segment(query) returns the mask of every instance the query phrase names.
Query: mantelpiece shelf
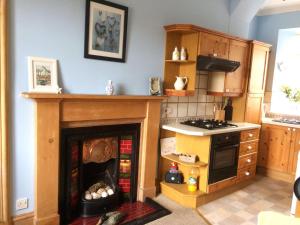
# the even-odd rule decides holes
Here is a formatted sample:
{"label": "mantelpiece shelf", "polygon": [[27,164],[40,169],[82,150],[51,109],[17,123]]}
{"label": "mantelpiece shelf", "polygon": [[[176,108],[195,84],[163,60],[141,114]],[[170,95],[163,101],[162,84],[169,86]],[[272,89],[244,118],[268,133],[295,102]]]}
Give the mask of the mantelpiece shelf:
{"label": "mantelpiece shelf", "polygon": [[169,89],[165,89],[165,95],[170,96],[194,96],[195,92],[194,90],[181,90]]}
{"label": "mantelpiece shelf", "polygon": [[170,63],[194,63],[197,61],[193,60],[165,60],[165,62]]}
{"label": "mantelpiece shelf", "polygon": [[180,164],[184,166],[193,167],[204,167],[208,165],[209,164],[199,161],[195,163],[192,163],[184,162],[180,160],[179,161],[179,156],[178,156],[171,154],[169,155],[162,156],[162,157],[171,161],[173,161]]}

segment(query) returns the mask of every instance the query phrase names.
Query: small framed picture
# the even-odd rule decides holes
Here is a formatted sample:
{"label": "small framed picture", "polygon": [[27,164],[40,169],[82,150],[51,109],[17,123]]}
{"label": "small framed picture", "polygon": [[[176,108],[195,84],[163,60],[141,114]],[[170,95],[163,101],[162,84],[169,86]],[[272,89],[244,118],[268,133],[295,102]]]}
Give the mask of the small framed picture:
{"label": "small framed picture", "polygon": [[57,61],[56,59],[52,59],[36,57],[28,57],[28,61],[29,81],[29,91],[31,92],[52,93],[57,93],[61,90],[58,86],[57,77]]}
{"label": "small framed picture", "polygon": [[85,48],[84,57],[88,58],[112,61],[121,62],[125,62],[126,48],[127,24],[128,12],[128,8],[124,6],[103,0],[86,0],[86,12],[85,35]]}

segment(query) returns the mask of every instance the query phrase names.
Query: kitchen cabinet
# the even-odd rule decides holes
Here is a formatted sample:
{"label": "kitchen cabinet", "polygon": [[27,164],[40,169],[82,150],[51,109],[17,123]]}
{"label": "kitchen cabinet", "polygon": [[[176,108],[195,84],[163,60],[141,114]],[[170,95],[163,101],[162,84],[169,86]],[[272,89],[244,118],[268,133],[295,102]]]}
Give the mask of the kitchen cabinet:
{"label": "kitchen cabinet", "polygon": [[199,55],[212,56],[214,56],[220,58],[228,59],[229,54],[229,38],[227,38],[217,35],[209,33],[201,32],[199,42],[199,48],[198,46],[199,51]]}
{"label": "kitchen cabinet", "polygon": [[295,174],[297,163],[298,153],[300,146],[300,129],[285,126],[281,126],[269,124],[263,124],[260,144],[258,158],[258,165],[264,168],[293,175]]}
{"label": "kitchen cabinet", "polygon": [[243,94],[245,85],[245,83],[248,71],[248,65],[249,49],[249,45],[247,42],[232,40],[230,40],[229,53],[229,60],[237,61],[240,62],[240,66],[236,71],[229,73],[226,74],[225,83],[225,96],[227,92],[231,94],[229,95],[239,95]]}
{"label": "kitchen cabinet", "polygon": [[255,176],[256,172],[257,153],[258,149],[259,133],[259,129],[252,129],[250,130],[246,130],[241,132],[240,146],[239,155],[238,165],[237,178],[237,183],[253,178]]}
{"label": "kitchen cabinet", "polygon": [[262,42],[252,41],[250,45],[250,75],[246,78],[246,82],[247,90],[240,98],[235,98],[232,103],[233,107],[233,120],[239,122],[247,122],[259,124],[261,123],[261,114],[263,106],[264,93],[265,89],[266,78],[268,66],[269,53],[271,45]]}
{"label": "kitchen cabinet", "polygon": [[250,72],[250,76],[248,88],[248,93],[257,93],[264,94],[267,73],[269,54],[270,49],[269,46],[259,42],[253,42],[252,45],[251,64],[250,68],[251,68]]}
{"label": "kitchen cabinet", "polygon": [[234,97],[240,96],[244,93],[245,81],[247,76],[248,70],[249,45],[247,41],[245,41],[231,40],[229,42],[229,60],[237,61],[240,62],[240,67],[235,71],[230,73],[220,72],[213,72],[209,73],[208,86],[208,94],[211,95],[227,96]]}
{"label": "kitchen cabinet", "polygon": [[[166,95],[171,96],[190,96],[194,95],[196,82],[196,65],[198,49],[197,50],[199,36],[199,32],[192,26],[182,26],[172,25],[165,27],[166,33],[165,55],[164,68],[164,91]],[[178,60],[176,61],[172,60],[172,54],[176,46],[180,50],[183,46],[186,50],[187,54],[187,60]],[[188,77],[188,82],[184,90],[178,91],[174,89],[174,84],[176,80],[176,76]]]}

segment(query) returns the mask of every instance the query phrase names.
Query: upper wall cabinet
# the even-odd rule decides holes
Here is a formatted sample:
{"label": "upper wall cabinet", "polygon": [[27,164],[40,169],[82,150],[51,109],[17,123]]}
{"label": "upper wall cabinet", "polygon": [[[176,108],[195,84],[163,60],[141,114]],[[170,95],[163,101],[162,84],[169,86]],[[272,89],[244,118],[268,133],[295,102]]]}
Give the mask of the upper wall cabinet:
{"label": "upper wall cabinet", "polygon": [[[199,36],[199,32],[192,25],[188,26],[172,25],[165,27],[166,31],[166,46],[165,51],[164,74],[164,91],[166,95],[171,96],[173,95],[178,96],[190,96],[194,95],[195,90],[196,76],[196,67],[198,48],[197,50]],[[176,46],[180,52],[181,47],[185,49],[187,54],[187,60],[172,60],[172,54]],[[184,90],[179,91],[174,89],[174,85],[177,76],[182,77],[187,77],[187,84]]]}
{"label": "upper wall cabinet", "polygon": [[229,60],[237,61],[240,62],[240,67],[235,71],[231,73],[227,73],[226,75],[225,84],[225,93],[230,93],[233,95],[242,95],[244,91],[245,82],[247,75],[248,71],[249,45],[246,41],[244,42],[242,41],[230,40],[229,51]]}
{"label": "upper wall cabinet", "polygon": [[213,95],[229,96],[233,97],[237,97],[242,95],[244,91],[245,83],[248,72],[249,45],[247,41],[229,40],[228,55],[228,59],[231,60],[240,62],[240,67],[236,71],[229,73],[221,72],[213,73],[215,72],[209,73],[208,86],[208,94]]}
{"label": "upper wall cabinet", "polygon": [[251,66],[250,76],[248,88],[248,93],[257,93],[264,94],[265,87],[266,81],[268,61],[269,57],[270,45],[267,45],[267,44],[254,41],[252,44]]}
{"label": "upper wall cabinet", "polygon": [[220,58],[228,59],[229,45],[229,39],[221,36],[207,33],[201,32],[200,35],[199,45],[198,50],[199,48],[199,54],[207,56],[214,56]]}

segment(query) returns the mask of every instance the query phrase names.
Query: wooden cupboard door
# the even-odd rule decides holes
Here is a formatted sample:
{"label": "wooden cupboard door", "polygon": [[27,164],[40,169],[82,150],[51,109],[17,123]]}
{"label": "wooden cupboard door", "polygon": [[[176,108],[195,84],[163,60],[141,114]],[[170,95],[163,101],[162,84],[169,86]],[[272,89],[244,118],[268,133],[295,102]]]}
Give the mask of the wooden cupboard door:
{"label": "wooden cupboard door", "polygon": [[282,172],[288,172],[289,156],[291,140],[291,132],[288,127],[283,126],[267,125],[263,125],[261,134],[260,147],[258,155],[258,165],[266,168],[271,169]]}
{"label": "wooden cupboard door", "polygon": [[229,45],[229,39],[216,35],[205,33],[202,32],[200,36],[199,43],[199,54],[208,56],[210,55],[214,55],[219,58],[221,58],[228,59]]}
{"label": "wooden cupboard door", "polygon": [[260,124],[261,122],[261,111],[263,103],[264,95],[262,94],[247,94],[245,118],[245,122]]}
{"label": "wooden cupboard door", "polygon": [[300,129],[292,128],[291,129],[292,133],[291,138],[291,146],[290,150],[289,165],[289,173],[294,174],[296,173],[297,164],[298,158],[298,154],[300,150]]}
{"label": "wooden cupboard door", "polygon": [[265,89],[266,78],[267,72],[268,63],[269,55],[269,48],[264,46],[263,46],[253,43],[252,49],[251,66],[250,76],[248,89],[248,93],[259,93],[263,94]]}
{"label": "wooden cupboard door", "polygon": [[239,95],[243,94],[244,90],[245,82],[247,76],[248,66],[249,44],[246,42],[238,41],[234,40],[230,40],[229,51],[229,60],[237,61],[241,63],[239,68],[235,71],[231,73],[227,73],[226,75],[225,82],[225,92],[228,93],[234,93],[238,95]]}

